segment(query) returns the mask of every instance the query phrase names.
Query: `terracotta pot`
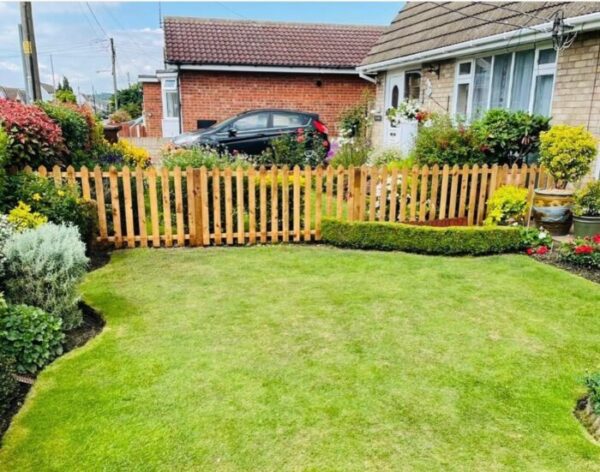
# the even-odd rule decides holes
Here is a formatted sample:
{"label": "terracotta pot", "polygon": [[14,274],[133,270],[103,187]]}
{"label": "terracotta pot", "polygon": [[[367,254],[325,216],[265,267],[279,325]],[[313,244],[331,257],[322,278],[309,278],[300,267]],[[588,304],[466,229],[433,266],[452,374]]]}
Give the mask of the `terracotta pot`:
{"label": "terracotta pot", "polygon": [[553,235],[560,236],[568,234],[573,220],[571,209],[573,201],[573,195],[574,191],[562,189],[536,189],[532,209],[535,222],[538,227],[543,227]]}
{"label": "terracotta pot", "polygon": [[592,236],[600,233],[600,216],[576,216],[573,218],[574,224],[574,235],[579,237]]}

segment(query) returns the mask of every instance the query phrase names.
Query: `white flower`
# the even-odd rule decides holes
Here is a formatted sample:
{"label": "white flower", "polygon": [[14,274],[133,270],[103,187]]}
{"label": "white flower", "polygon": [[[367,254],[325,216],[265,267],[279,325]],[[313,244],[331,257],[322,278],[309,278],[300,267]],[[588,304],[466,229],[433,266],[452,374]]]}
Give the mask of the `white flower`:
{"label": "white flower", "polygon": [[545,231],[540,231],[539,235],[538,233],[538,238],[541,240],[546,238],[547,236],[548,238],[548,233],[544,232]]}

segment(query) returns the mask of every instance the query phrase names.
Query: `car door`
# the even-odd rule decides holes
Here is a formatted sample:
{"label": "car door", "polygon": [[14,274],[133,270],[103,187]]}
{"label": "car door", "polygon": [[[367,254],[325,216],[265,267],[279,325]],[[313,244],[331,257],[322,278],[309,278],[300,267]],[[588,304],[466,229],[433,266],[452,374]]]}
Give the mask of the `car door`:
{"label": "car door", "polygon": [[300,113],[278,111],[274,111],[272,114],[272,127],[270,133],[269,132],[271,139],[280,135],[296,133],[299,128],[305,128],[308,124],[310,120],[310,116]]}
{"label": "car door", "polygon": [[231,153],[238,152],[253,155],[260,154],[266,147],[268,141],[267,132],[269,125],[269,112],[257,112],[244,115],[231,123],[228,128],[224,130],[222,135],[219,140],[227,149]]}

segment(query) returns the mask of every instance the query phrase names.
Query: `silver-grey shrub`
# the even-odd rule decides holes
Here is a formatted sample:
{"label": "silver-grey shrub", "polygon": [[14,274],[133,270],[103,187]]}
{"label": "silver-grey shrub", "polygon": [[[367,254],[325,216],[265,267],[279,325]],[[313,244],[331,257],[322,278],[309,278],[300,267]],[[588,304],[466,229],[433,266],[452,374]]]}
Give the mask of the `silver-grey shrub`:
{"label": "silver-grey shrub", "polygon": [[79,325],[82,320],[82,314],[78,306],[77,285],[86,271],[89,261],[85,254],[85,246],[76,227],[48,223],[38,228],[15,234],[10,237],[5,246],[6,266],[6,279],[5,283],[7,299],[14,304],[25,304],[38,307],[61,318],[63,322],[63,328],[68,330]]}
{"label": "silver-grey shrub", "polygon": [[6,215],[0,214],[0,282],[2,281],[4,274],[4,264],[6,259],[5,254],[5,247],[6,243],[15,231],[12,225],[8,220]]}

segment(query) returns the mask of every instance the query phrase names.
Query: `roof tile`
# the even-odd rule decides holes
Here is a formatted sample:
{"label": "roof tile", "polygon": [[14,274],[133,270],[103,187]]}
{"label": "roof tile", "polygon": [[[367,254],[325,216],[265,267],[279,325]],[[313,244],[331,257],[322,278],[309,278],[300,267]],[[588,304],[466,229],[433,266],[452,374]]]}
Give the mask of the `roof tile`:
{"label": "roof tile", "polygon": [[359,65],[386,27],[366,26],[239,21],[173,17],[165,17],[164,22],[166,61],[172,63],[203,65],[241,65],[295,67],[343,68],[353,68]]}

